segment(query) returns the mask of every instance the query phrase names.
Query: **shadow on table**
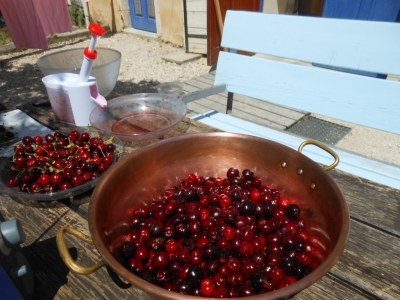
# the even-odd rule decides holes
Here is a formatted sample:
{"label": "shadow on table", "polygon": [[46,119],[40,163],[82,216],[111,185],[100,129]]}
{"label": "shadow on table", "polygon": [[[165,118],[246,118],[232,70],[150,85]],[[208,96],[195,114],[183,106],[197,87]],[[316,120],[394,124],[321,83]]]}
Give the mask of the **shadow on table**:
{"label": "shadow on table", "polygon": [[[122,289],[127,289],[131,287],[131,284],[125,282],[110,268],[106,266],[106,272],[98,270],[90,276],[80,275],[73,274],[64,263],[59,254],[55,237],[42,241],[33,243],[32,245],[22,248],[23,253],[29,262],[34,274],[34,295],[29,299],[53,299],[56,297],[68,296],[70,299],[78,294],[85,295],[87,287],[95,281],[103,283],[113,281],[115,285]],[[68,250],[73,260],[84,266],[89,266],[94,264],[93,258],[87,257],[78,242],[76,242],[76,247],[69,247]],[[97,291],[100,295],[102,290]],[[59,292],[62,287],[63,291]]]}
{"label": "shadow on table", "polygon": [[65,199],[48,201],[43,201],[33,200],[15,197],[10,197],[11,199],[19,204],[35,208],[53,208],[64,207],[69,204],[70,200],[69,199]]}
{"label": "shadow on table", "polygon": [[[32,299],[53,299],[57,295],[60,288],[68,282],[67,276],[70,271],[66,266],[59,255],[57,249],[55,237],[43,241],[37,242],[23,248],[22,247],[22,252],[27,259],[34,274],[34,294]],[[75,259],[77,258],[77,252],[75,248],[70,249],[71,256]]]}

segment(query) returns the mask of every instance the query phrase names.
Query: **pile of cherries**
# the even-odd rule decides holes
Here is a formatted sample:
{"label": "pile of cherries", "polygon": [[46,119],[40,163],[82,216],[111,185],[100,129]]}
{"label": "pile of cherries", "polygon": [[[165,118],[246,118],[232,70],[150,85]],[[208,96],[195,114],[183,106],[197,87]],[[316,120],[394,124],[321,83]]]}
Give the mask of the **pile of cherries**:
{"label": "pile of cherries", "polygon": [[135,209],[130,223],[131,231],[124,237],[124,241],[118,248],[116,254],[130,271],[147,281],[171,291],[192,295],[205,297],[228,298],[250,296],[269,292],[285,287],[301,279],[317,267],[326,257],[324,250],[316,244],[310,242],[304,219],[300,218],[300,208],[291,200],[280,196],[278,191],[267,186],[248,168],[241,172],[235,168],[229,168],[226,179],[198,176],[191,174],[176,186],[166,189],[160,200]]}
{"label": "pile of cherries", "polygon": [[92,136],[87,132],[80,133],[78,130],[73,130],[67,134],[56,131],[54,134],[48,134],[43,137],[38,135],[33,137],[29,136],[23,137],[22,142],[14,146],[14,153],[10,168],[11,178],[8,179],[7,184],[11,187],[19,187],[20,191],[34,194],[41,193],[52,193],[65,190],[82,185],[97,178],[109,168],[118,154],[112,138],[105,141],[99,137]]}

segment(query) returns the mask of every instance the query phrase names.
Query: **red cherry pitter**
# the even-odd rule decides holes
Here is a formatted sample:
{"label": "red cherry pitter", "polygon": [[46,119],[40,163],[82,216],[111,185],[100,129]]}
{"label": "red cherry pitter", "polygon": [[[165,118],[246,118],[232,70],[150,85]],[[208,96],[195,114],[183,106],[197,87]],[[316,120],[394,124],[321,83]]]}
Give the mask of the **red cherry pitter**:
{"label": "red cherry pitter", "polygon": [[[79,76],[79,82],[84,83],[88,82],[89,78],[92,68],[94,60],[97,58],[97,52],[95,48],[96,43],[99,36],[103,36],[106,32],[104,28],[99,25],[95,24],[90,24],[88,28],[92,35],[89,47],[85,48],[84,53],[84,57],[82,65]],[[103,96],[98,93],[97,83],[94,85],[90,85],[90,89],[91,99],[93,101],[99,105],[104,108],[107,106],[107,101]]]}

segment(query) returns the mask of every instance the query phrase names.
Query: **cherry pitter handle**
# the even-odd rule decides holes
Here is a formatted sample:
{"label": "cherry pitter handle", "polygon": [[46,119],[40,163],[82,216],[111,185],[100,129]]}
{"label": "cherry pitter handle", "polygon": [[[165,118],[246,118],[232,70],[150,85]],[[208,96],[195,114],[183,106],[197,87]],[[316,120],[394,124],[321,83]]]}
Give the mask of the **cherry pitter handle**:
{"label": "cherry pitter handle", "polygon": [[79,76],[79,81],[82,82],[87,82],[89,78],[91,71],[93,63],[97,56],[97,52],[94,48],[98,37],[103,36],[106,32],[104,28],[99,25],[95,24],[90,24],[88,28],[92,35],[90,42],[89,47],[85,48],[84,53],[84,57],[81,69]]}

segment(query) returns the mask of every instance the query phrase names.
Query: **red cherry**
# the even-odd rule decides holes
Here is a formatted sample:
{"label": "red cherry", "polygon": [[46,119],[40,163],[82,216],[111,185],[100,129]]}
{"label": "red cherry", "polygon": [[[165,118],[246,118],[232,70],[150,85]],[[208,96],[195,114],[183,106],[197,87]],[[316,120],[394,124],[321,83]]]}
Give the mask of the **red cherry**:
{"label": "red cherry", "polygon": [[67,181],[66,181],[62,183],[60,187],[60,190],[67,190],[71,188],[72,188],[72,186],[71,182]]}
{"label": "red cherry", "polygon": [[155,253],[153,258],[152,261],[153,265],[157,268],[162,268],[168,265],[169,259],[168,254],[167,256],[166,252],[160,251]]}
{"label": "red cherry", "polygon": [[236,236],[236,232],[234,228],[230,226],[227,226],[223,231],[223,235],[229,240],[233,240],[235,237]]}
{"label": "red cherry", "polygon": [[64,170],[62,169],[66,168],[66,164],[65,164],[64,160],[58,159],[53,163],[53,167],[58,170]]}
{"label": "red cherry", "polygon": [[307,252],[303,251],[297,254],[297,261],[304,265],[305,266],[307,266],[311,264],[313,258],[311,254]]}
{"label": "red cherry", "polygon": [[63,177],[61,174],[57,173],[54,173],[50,175],[50,180],[52,184],[56,185],[60,185],[62,183]]}
{"label": "red cherry", "polygon": [[260,199],[261,195],[259,191],[257,190],[253,190],[250,194],[251,201],[252,200],[256,202],[258,202]]}
{"label": "red cherry", "polygon": [[189,174],[187,180],[187,184],[189,185],[193,185],[197,180],[197,176],[194,174]]}
{"label": "red cherry", "polygon": [[286,198],[283,197],[279,199],[278,202],[278,206],[282,208],[287,208],[290,204],[290,200]]}
{"label": "red cherry", "polygon": [[148,248],[145,246],[142,246],[138,247],[135,253],[135,257],[140,260],[144,260],[148,258],[149,254]]}
{"label": "red cherry", "polygon": [[67,137],[69,141],[73,142],[77,142],[76,141],[78,138],[78,136],[74,134],[72,133],[73,132],[69,133]]}
{"label": "red cherry", "polygon": [[210,278],[206,278],[202,280],[200,286],[200,291],[202,295],[203,296],[207,297],[211,297],[213,295],[215,288],[214,283]]}
{"label": "red cherry", "polygon": [[79,155],[80,160],[84,161],[85,162],[89,161],[91,158],[91,154],[87,151],[82,151]]}
{"label": "red cherry", "polygon": [[95,157],[93,157],[91,161],[94,165],[98,165],[103,162],[102,161],[101,157],[97,156]]}
{"label": "red cherry", "polygon": [[69,133],[74,135],[78,138],[79,138],[81,134],[80,133],[78,130],[73,130]]}
{"label": "red cherry", "polygon": [[32,158],[30,159],[26,162],[26,166],[27,168],[31,168],[36,167],[37,163],[37,159],[36,158]]}
{"label": "red cherry", "polygon": [[20,183],[21,183],[19,178],[9,178],[7,182],[8,186],[12,187],[16,187],[20,185]]}
{"label": "red cherry", "polygon": [[71,182],[72,186],[77,187],[75,186],[79,186],[83,184],[84,184],[84,180],[82,176],[78,175],[75,175],[71,177]]}
{"label": "red cherry", "polygon": [[27,160],[23,157],[16,157],[15,162],[15,167],[20,169],[21,168],[25,167]]}
{"label": "red cherry", "polygon": [[46,164],[47,162],[47,158],[44,156],[37,156],[37,158],[38,162]]}
{"label": "red cherry", "polygon": [[45,137],[45,141],[50,144],[53,142],[54,142],[55,139],[53,135],[51,134],[47,134]]}
{"label": "red cherry", "polygon": [[83,176],[82,176],[85,182],[91,181],[92,179],[92,175],[91,173],[86,171],[87,172],[84,172]]}
{"label": "red cherry", "polygon": [[285,274],[283,270],[281,268],[277,267],[275,268],[274,268],[270,274],[270,277],[273,281],[278,282],[279,282],[285,278]]}
{"label": "red cherry", "polygon": [[55,142],[56,147],[59,148],[63,148],[67,146],[68,144],[68,140],[64,138],[58,138]]}
{"label": "red cherry", "polygon": [[27,153],[33,153],[34,151],[33,147],[31,147],[33,146],[29,144],[24,146],[24,151]]}
{"label": "red cherry", "polygon": [[102,164],[98,165],[98,170],[100,173],[104,173],[109,167],[109,166],[108,164],[100,163]]}
{"label": "red cherry", "polygon": [[231,197],[230,199],[229,197],[225,195],[221,195],[220,199],[220,203],[219,204],[221,208],[225,208],[229,207],[232,203]]}
{"label": "red cherry", "polygon": [[35,182],[31,184],[29,188],[29,192],[34,194],[41,193],[42,189],[43,191],[43,185],[42,187],[39,183]]}
{"label": "red cherry", "polygon": [[41,185],[44,186],[49,184],[50,182],[50,176],[48,175],[42,175],[38,178],[37,182]]}
{"label": "red cherry", "polygon": [[243,242],[242,242],[239,249],[240,253],[241,254],[245,256],[252,256],[254,254],[255,250],[254,246],[251,242],[245,241]]}
{"label": "red cherry", "polygon": [[43,141],[43,138],[40,136],[35,136],[33,139],[33,143],[37,145],[42,145]]}
{"label": "red cherry", "polygon": [[137,274],[143,271],[143,264],[139,259],[135,258],[131,258],[129,261],[129,267],[130,269],[133,273]]}
{"label": "red cherry", "polygon": [[29,145],[33,143],[33,141],[32,137],[28,136],[24,136],[22,139],[22,143],[25,145]]}
{"label": "red cherry", "polygon": [[168,253],[175,253],[178,249],[178,243],[173,239],[169,239],[166,243],[166,247],[165,245],[166,251]]}
{"label": "red cherry", "polygon": [[213,295],[211,296],[214,298],[227,298],[229,297],[229,293],[227,289],[228,288],[222,287],[217,287],[214,291]]}
{"label": "red cherry", "polygon": [[81,134],[80,138],[85,142],[89,141],[90,137],[89,133],[85,132],[81,133]]}

